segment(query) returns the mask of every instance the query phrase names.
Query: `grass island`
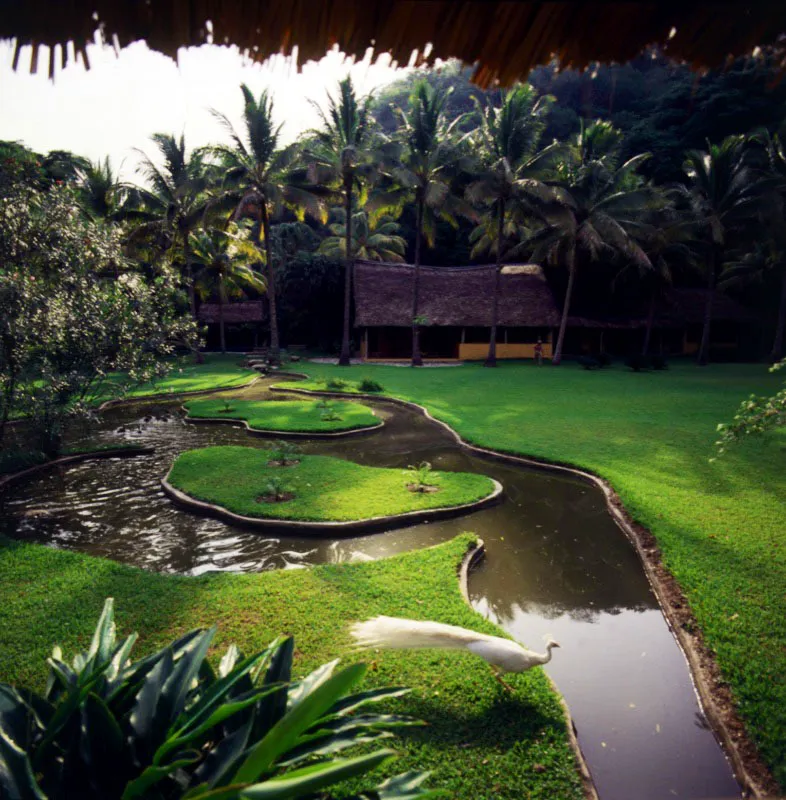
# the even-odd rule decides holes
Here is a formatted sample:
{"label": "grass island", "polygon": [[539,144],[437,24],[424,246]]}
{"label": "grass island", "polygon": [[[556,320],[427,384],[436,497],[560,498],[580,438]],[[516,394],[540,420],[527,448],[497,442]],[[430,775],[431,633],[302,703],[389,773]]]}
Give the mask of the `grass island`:
{"label": "grass island", "polygon": [[405,514],[409,522],[413,516],[473,507],[499,495],[501,487],[491,479],[478,474],[445,472],[422,474],[418,471],[363,466],[346,460],[325,456],[298,454],[280,454],[275,451],[236,446],[220,446],[188,451],[178,456],[164,483],[165,488],[171,487],[187,497],[209,504],[217,511],[224,510],[249,520],[277,520],[306,523],[358,523],[386,521]]}
{"label": "grass island", "polygon": [[326,434],[344,433],[379,427],[383,424],[370,408],[358,403],[341,401],[277,400],[273,401],[243,400],[231,398],[206,398],[192,400],[184,404],[191,421],[210,420],[239,420],[245,422],[248,430],[259,432]]}

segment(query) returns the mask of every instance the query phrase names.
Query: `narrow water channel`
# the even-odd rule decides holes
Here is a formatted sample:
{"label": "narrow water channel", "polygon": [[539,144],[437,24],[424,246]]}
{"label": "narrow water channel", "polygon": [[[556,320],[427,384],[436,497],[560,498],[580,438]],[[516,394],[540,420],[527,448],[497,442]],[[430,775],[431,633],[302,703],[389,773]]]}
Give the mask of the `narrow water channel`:
{"label": "narrow water channel", "polygon": [[[2,501],[0,530],[4,535],[110,558],[151,570],[196,575],[212,570],[247,572],[377,558],[443,541],[469,529],[486,541],[487,557],[470,578],[471,601],[476,609],[533,649],[542,649],[542,635],[550,633],[563,645],[547,668],[571,709],[581,746],[602,800],[659,800],[663,798],[740,798],[740,788],[698,705],[685,658],[671,634],[633,548],[607,512],[601,491],[578,480],[480,458],[462,449],[444,429],[415,412],[378,402],[374,408],[387,425],[377,432],[342,439],[305,442],[302,450],[344,457],[370,466],[403,467],[427,459],[436,469],[478,472],[498,479],[505,488],[503,503],[461,518],[418,525],[379,534],[332,540],[264,535],[180,510],[165,497],[158,484],[179,451],[219,444],[265,447],[269,442],[230,425],[200,426],[186,423],[176,402],[158,402],[108,410],[84,442],[128,441],[156,447],[153,456],[89,462],[46,473],[21,485]],[[246,399],[272,399],[265,381],[241,392]]]}

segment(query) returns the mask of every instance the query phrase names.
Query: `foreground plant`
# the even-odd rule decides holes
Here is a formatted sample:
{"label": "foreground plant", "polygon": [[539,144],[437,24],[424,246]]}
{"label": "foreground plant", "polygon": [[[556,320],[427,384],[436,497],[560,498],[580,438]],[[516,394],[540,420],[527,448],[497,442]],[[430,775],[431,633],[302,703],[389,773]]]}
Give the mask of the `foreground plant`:
{"label": "foreground plant", "polygon": [[408,487],[412,491],[421,492],[436,491],[437,487],[431,482],[438,477],[438,473],[433,470],[430,462],[424,461],[415,465],[409,465],[407,469],[410,480]]}
{"label": "foreground plant", "polygon": [[281,441],[275,442],[275,447],[271,452],[271,457],[268,463],[273,466],[293,466],[299,463],[299,455],[301,451],[299,446],[293,442]]}
{"label": "foreground plant", "polygon": [[[57,800],[61,798],[225,800],[267,798],[329,797],[330,786],[365,774],[396,755],[386,748],[349,758],[334,758],[341,750],[391,737],[391,728],[419,724],[408,717],[357,711],[367,704],[406,693],[406,689],[386,688],[350,694],[367,669],[360,663],[336,671],[338,660],[325,664],[301,680],[291,682],[293,639],[281,637],[261,652],[246,658],[231,644],[216,670],[205,659],[217,629],[193,630],[156,653],[132,663],[129,658],[137,633],[117,643],[111,597],[105,604],[88,651],[76,655],[69,667],[56,646],[49,661],[50,672],[45,695],[0,683],[0,796],[22,800]],[[419,789],[426,775],[407,772],[356,798],[428,798],[438,793]]]}

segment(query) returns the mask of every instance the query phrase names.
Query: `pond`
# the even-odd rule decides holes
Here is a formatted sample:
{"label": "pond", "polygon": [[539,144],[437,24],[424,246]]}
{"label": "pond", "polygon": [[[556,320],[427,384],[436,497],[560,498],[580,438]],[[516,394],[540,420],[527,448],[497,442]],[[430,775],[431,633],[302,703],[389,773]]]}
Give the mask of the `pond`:
{"label": "pond", "polygon": [[[685,657],[670,632],[633,547],[608,514],[602,492],[578,479],[477,457],[460,447],[446,430],[416,412],[382,403],[371,403],[386,425],[378,431],[330,441],[302,441],[303,451],[343,457],[367,465],[403,468],[427,460],[435,469],[478,472],[500,480],[505,490],[502,503],[466,516],[369,535],[337,539],[269,536],[180,510],[162,493],[159,483],[180,451],[225,443],[265,448],[270,441],[230,425],[202,426],[187,423],[177,401],[120,406],[105,412],[84,443],[122,441],[155,446],[155,454],[137,458],[87,462],[48,472],[15,488],[4,501],[0,532],[11,537],[76,550],[157,571],[197,575],[212,570],[248,572],[378,558],[444,541],[463,531],[473,531],[486,542],[487,557],[470,576],[469,591],[474,607],[532,649],[542,650],[542,635],[551,634],[563,645],[546,668],[568,703],[590,771],[602,800],[741,797],[740,788],[700,709]],[[241,392],[244,399],[274,399],[265,380]]]}

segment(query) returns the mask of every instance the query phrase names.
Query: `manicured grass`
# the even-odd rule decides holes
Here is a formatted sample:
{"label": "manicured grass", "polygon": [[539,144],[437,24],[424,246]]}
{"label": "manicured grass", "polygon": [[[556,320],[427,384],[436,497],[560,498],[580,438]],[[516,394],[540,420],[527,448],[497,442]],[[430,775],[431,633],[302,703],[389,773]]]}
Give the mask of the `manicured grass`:
{"label": "manicured grass", "polygon": [[[273,451],[235,446],[221,446],[188,451],[177,457],[168,479],[171,484],[192,497],[221,506],[243,516],[306,521],[351,521],[465,504],[490,495],[495,487],[490,479],[478,474],[446,472],[436,473],[427,483],[439,486],[439,491],[431,493],[412,492],[406,487],[413,479],[406,470],[370,467],[327,456],[297,454],[300,463],[292,466],[269,466]],[[260,502],[257,498],[266,493],[266,485],[271,478],[279,479],[295,497],[284,502]]]}
{"label": "manicured grass", "polygon": [[[259,430],[271,430],[285,432],[335,432],[360,429],[379,426],[380,421],[369,408],[358,403],[331,400],[329,410],[334,419],[325,419],[326,414],[319,406],[319,400],[293,401],[249,401],[230,398],[226,400],[208,398],[188,401],[185,405],[191,418],[238,419],[247,421],[251,428]],[[227,403],[231,410],[227,412]]]}
{"label": "manicured grass", "polygon": [[422,404],[471,442],[500,450],[572,463],[608,478],[633,516],[656,535],[665,562],[685,591],[708,644],[714,649],[749,730],[782,786],[786,787],[786,482],[786,429],[746,440],[712,464],[717,423],[731,420],[740,401],[752,393],[771,394],[781,385],[782,376],[769,374],[763,365],[711,365],[701,369],[690,363],[673,364],[668,372],[633,373],[619,365],[590,373],[567,361],[560,368],[503,362],[496,370],[470,364],[454,368],[416,369],[367,365],[347,368],[307,363],[298,366],[317,382],[286,385],[318,388],[332,376],[355,382],[366,375],[380,382],[389,394]]}
{"label": "manicured grass", "polygon": [[[119,634],[138,630],[142,636],[134,652],[139,657],[194,627],[218,624],[218,633],[212,653],[213,663],[231,641],[247,653],[258,651],[281,632],[295,636],[295,677],[301,677],[320,664],[342,655],[350,663],[361,659],[352,650],[347,628],[354,621],[381,614],[433,619],[498,634],[498,630],[465,605],[458,591],[455,568],[472,537],[465,535],[435,548],[368,563],[243,575],[214,574],[197,578],[159,575],[76,553],[0,540],[0,680],[43,690],[52,644],[59,643],[67,657],[88,645],[105,597],[114,596]],[[517,800],[524,798],[578,800],[582,795],[558,702],[540,669],[509,678],[516,691],[509,697],[493,679],[487,664],[470,654],[438,651],[394,651],[366,656],[373,662],[363,686],[400,685],[412,687],[413,693],[383,706],[390,711],[411,714],[429,722],[426,728],[406,729],[391,743],[403,756],[383,769],[388,775],[416,768],[432,771],[429,786],[440,787],[459,800]]]}
{"label": "manicured grass", "polygon": [[[193,356],[187,356],[177,359],[175,367],[162,379],[134,386],[122,396],[130,398],[174,394],[244,386],[260,374],[254,370],[241,367],[242,356],[237,354],[204,353],[204,363],[196,364]],[[99,403],[117,396],[117,391],[123,384],[125,377],[120,375],[110,375],[102,387],[102,391]]]}

